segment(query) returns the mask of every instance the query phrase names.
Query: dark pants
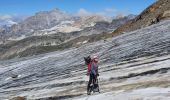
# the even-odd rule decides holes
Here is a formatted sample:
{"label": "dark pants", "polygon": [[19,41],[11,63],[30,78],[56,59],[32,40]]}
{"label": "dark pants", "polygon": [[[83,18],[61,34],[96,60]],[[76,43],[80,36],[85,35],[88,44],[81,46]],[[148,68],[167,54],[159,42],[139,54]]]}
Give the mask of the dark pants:
{"label": "dark pants", "polygon": [[90,74],[89,76],[89,80],[87,88],[87,91],[89,91],[91,83],[93,82],[94,85],[96,81],[96,76],[94,74]]}

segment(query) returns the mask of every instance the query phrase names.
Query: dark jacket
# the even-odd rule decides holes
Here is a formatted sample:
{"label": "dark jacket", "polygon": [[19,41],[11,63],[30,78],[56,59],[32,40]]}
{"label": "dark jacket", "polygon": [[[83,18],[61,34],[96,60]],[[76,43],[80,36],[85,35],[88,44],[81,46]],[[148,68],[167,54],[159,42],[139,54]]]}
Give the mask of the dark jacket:
{"label": "dark jacket", "polygon": [[90,74],[97,75],[98,73],[98,64],[95,62],[91,62],[90,70]]}

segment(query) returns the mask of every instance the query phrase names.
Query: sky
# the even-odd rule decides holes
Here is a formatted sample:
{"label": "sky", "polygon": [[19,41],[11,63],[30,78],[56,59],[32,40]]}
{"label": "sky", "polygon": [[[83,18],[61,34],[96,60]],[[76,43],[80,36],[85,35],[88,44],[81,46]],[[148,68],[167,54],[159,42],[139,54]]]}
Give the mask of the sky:
{"label": "sky", "polygon": [[57,8],[66,12],[80,14],[84,14],[93,13],[102,14],[108,16],[113,16],[121,14],[127,15],[128,14],[136,14],[136,15],[140,13],[147,7],[156,1],[157,0],[0,0],[1,1],[0,6],[0,15],[10,15],[29,16],[33,15],[37,12],[42,11],[47,11]]}

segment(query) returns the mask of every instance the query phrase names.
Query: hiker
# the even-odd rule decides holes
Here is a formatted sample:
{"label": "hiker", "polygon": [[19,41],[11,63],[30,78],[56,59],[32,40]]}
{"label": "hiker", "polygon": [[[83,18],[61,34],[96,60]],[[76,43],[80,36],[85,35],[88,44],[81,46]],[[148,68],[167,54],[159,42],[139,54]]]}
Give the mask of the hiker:
{"label": "hiker", "polygon": [[97,76],[99,76],[98,71],[98,57],[96,56],[94,56],[92,57],[91,58],[88,65],[88,71],[87,75],[89,75],[89,80],[87,88],[87,94],[91,94],[89,92],[91,91],[89,91],[91,83],[95,84],[96,82]]}

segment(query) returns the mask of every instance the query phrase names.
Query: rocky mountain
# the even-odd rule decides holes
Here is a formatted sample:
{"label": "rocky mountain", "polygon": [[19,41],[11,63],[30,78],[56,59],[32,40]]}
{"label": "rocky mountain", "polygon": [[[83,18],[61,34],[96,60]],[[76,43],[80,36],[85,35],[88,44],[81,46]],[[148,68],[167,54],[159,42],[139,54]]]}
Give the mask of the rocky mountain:
{"label": "rocky mountain", "polygon": [[147,26],[151,26],[149,25],[155,24],[166,18],[169,18],[170,16],[170,1],[168,0],[158,0],[153,4],[151,5],[147,8],[140,14],[134,19],[128,22],[117,29],[112,33],[115,34],[124,32],[128,32],[142,28],[143,28]]}
{"label": "rocky mountain", "polygon": [[51,34],[59,32],[62,32],[67,33],[75,31],[79,31],[87,27],[89,27],[94,26],[96,22],[101,21],[109,21],[112,19],[98,15],[81,16],[78,16],[71,14],[65,12],[58,9],[54,9],[50,11],[42,11],[37,13],[33,16],[27,18],[23,21],[15,25],[13,25],[7,29],[6,28],[2,29],[5,31],[1,31],[0,34],[1,35],[3,34],[6,39],[13,38],[13,40],[16,38],[24,35],[25,37],[42,35]]}
{"label": "rocky mountain", "polygon": [[22,21],[27,17],[25,16],[19,16],[5,15],[0,15],[0,44],[4,43],[7,38],[7,31],[8,31],[10,27],[14,25],[14,26],[18,24],[18,23]]}
{"label": "rocky mountain", "polygon": [[55,9],[51,11],[44,11],[36,13],[35,16],[28,17],[28,18],[21,22],[16,25],[11,26],[9,29],[5,30],[6,32],[5,31],[6,36],[10,37],[18,35],[17,36],[25,35],[28,36],[32,35],[34,31],[39,30],[40,30],[52,27],[59,23],[61,21],[66,20],[64,19],[69,19],[69,15],[66,14],[66,13],[59,11],[61,10]]}
{"label": "rocky mountain", "polygon": [[[22,21],[9,27],[5,26],[1,27],[0,30],[0,37],[1,43],[13,41],[17,41],[23,39],[27,37],[34,36],[38,36],[51,34],[55,34],[59,32],[64,33],[76,32],[77,31],[82,31],[94,28],[102,28],[101,25],[101,24],[105,25],[104,24],[107,26],[103,26],[104,31],[111,30],[108,32],[112,31],[120,25],[124,23],[121,22],[121,20],[125,21],[124,18],[125,17],[118,18],[114,18],[113,20],[117,21],[116,23],[112,22],[112,19],[112,18],[100,15],[95,14],[84,16],[80,16],[72,14],[62,11],[58,9],[54,9],[50,11],[42,11],[37,13],[33,16],[29,17]],[[133,15],[129,16],[126,17],[129,17],[125,20],[129,20],[135,16]],[[114,24],[118,24],[113,27],[111,26]],[[109,26],[106,25],[106,23],[109,25]],[[119,22],[120,20],[120,24]]]}
{"label": "rocky mountain", "polygon": [[23,21],[26,17],[27,16],[14,16],[10,15],[12,16],[8,15],[0,15],[0,35],[1,35],[0,39],[3,40],[1,39],[5,38],[6,35],[8,30],[9,30],[11,26],[14,26]]}

